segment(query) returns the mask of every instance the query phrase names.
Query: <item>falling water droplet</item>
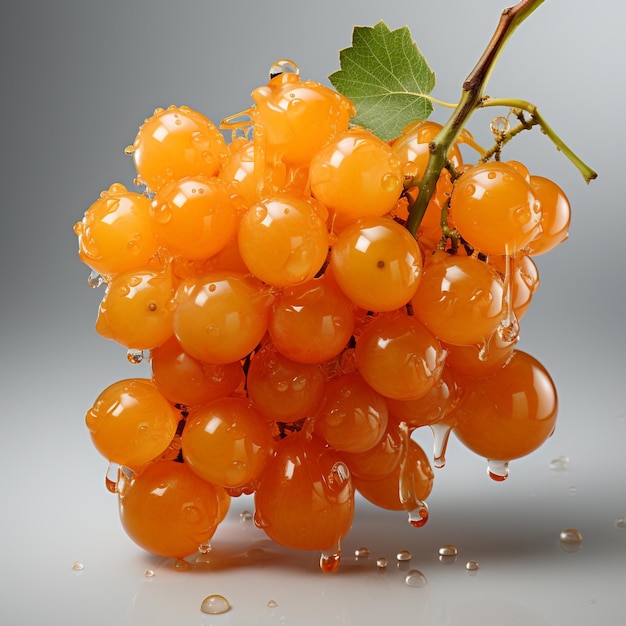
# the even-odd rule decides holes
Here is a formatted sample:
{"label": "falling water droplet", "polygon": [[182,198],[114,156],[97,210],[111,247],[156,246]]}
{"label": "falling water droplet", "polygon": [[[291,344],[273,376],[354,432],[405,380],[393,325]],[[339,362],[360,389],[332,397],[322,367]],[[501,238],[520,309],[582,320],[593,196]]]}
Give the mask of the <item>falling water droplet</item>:
{"label": "falling water droplet", "polygon": [[401,562],[405,562],[411,560],[412,556],[411,552],[407,550],[402,550],[397,553],[396,557],[397,561]]}
{"label": "falling water droplet", "polygon": [[140,364],[144,359],[144,354],[143,350],[129,348],[127,352],[127,359],[129,363],[134,364]]}
{"label": "falling water droplet", "polygon": [[209,614],[222,614],[230,610],[231,606],[228,600],[224,596],[217,594],[213,594],[204,598],[201,604],[201,612]]}
{"label": "falling water droplet", "polygon": [[271,599],[267,601],[266,606],[270,608],[274,608],[278,607],[278,603],[276,600],[272,599]]}
{"label": "falling water droplet", "polygon": [[355,549],[354,553],[355,557],[360,558],[368,558],[370,555],[370,550],[366,547],[360,547],[356,549]]}
{"label": "falling water droplet", "polygon": [[82,571],[84,568],[84,564],[78,561],[74,561],[71,566],[71,569],[75,571]]}
{"label": "falling water droplet", "polygon": [[376,562],[377,568],[380,570],[386,570],[386,569],[388,565],[388,561],[386,557],[379,557]]}
{"label": "falling water droplet", "polygon": [[340,564],[341,552],[338,546],[336,548],[332,548],[327,551],[323,551],[320,557],[320,569],[325,573],[331,573],[336,572]]}
{"label": "falling water droplet", "polygon": [[434,437],[433,452],[433,464],[435,468],[440,469],[444,467],[446,462],[445,458],[445,454],[450,433],[452,429],[451,425],[441,422],[429,425]]}
{"label": "falling water droplet", "polygon": [[414,587],[418,588],[423,587],[428,585],[427,580],[424,574],[420,571],[416,569],[411,569],[406,575],[405,580],[405,584],[410,587]]}
{"label": "falling water droplet", "polygon": [[509,474],[509,461],[493,460],[488,460],[488,465],[487,469],[489,477],[493,480],[497,482],[501,482],[507,479]]}
{"label": "falling water droplet", "polygon": [[570,459],[566,456],[560,456],[550,461],[550,470],[559,472],[567,470],[569,465]]}
{"label": "falling water droplet", "polygon": [[426,502],[422,502],[417,508],[413,510],[408,512],[408,520],[411,526],[418,528],[423,526],[427,523],[429,515],[428,507]]}
{"label": "falling water droplet", "polygon": [[98,288],[104,284],[105,284],[105,280],[99,273],[94,270],[92,270],[87,279],[88,285],[92,288]]}
{"label": "falling water droplet", "polygon": [[117,493],[118,489],[118,485],[120,474],[120,466],[117,464],[112,462],[109,463],[105,477],[105,485],[107,489],[110,493]]}
{"label": "falling water droplet", "polygon": [[471,573],[475,573],[479,570],[479,565],[477,561],[473,560],[468,560],[465,566],[467,571]]}
{"label": "falling water droplet", "polygon": [[626,518],[622,517],[616,519],[615,524],[616,527],[622,529],[626,529]]}

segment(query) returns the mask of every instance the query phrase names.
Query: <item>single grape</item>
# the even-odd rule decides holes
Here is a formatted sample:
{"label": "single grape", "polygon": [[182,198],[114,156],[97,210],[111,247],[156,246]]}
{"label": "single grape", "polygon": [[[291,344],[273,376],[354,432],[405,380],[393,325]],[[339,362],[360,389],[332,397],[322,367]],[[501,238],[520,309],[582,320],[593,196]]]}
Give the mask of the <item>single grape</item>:
{"label": "single grape", "polygon": [[319,437],[301,431],[291,434],[277,442],[275,450],[261,475],[254,495],[255,511],[255,522],[271,539],[288,548],[303,550],[328,550],[335,547],[349,532],[354,514],[354,492],[349,470],[339,453],[326,445]]}
{"label": "single grape", "polygon": [[247,399],[236,397],[224,397],[212,401],[205,405],[194,407],[190,412],[182,436],[182,450],[184,459],[192,471],[207,481],[226,488],[239,488],[250,484],[258,477],[271,451],[273,441],[268,421],[255,409]]}
{"label": "single grape", "polygon": [[503,284],[500,276],[494,267],[474,257],[437,251],[429,259],[425,266],[419,286],[412,302],[415,317],[420,321],[443,342],[451,344],[470,345],[482,344],[489,340],[500,323],[503,316]]}
{"label": "single grape", "polygon": [[155,230],[162,243],[170,254],[188,259],[206,259],[220,252],[234,236],[239,223],[236,206],[226,186],[219,179],[194,176],[177,180],[163,186],[153,199],[151,210]]}
{"label": "single grape", "polygon": [[293,361],[275,350],[274,346],[268,345],[255,352],[249,367],[247,377],[247,391],[256,408],[268,419],[279,422],[295,422],[310,416],[321,400],[324,392],[324,377],[320,366],[316,364],[301,363]]}
{"label": "single grape", "polygon": [[381,315],[363,330],[356,342],[356,362],[358,370],[369,385],[385,397],[399,399],[414,399],[426,395],[438,381],[445,361],[445,352],[437,338],[415,317],[399,311]]}
{"label": "single grape", "polygon": [[271,298],[255,281],[239,275],[222,272],[212,272],[202,277],[184,281],[178,289],[176,294],[177,306],[174,312],[173,323],[174,333],[184,350],[201,361],[218,364],[230,363],[243,358],[257,346],[267,330],[267,322]]}
{"label": "single grape", "polygon": [[528,244],[529,254],[538,255],[549,251],[567,239],[571,216],[571,207],[565,192],[554,182],[544,177],[532,175],[530,179],[530,185],[537,200],[540,204],[542,212],[541,222],[540,220],[541,232]]}
{"label": "single grape", "polygon": [[85,421],[96,449],[110,462],[133,468],[138,468],[153,460],[166,450],[176,432],[179,418],[172,406],[149,379],[131,378],[115,382],[101,392],[86,415]]}
{"label": "single grape", "polygon": [[422,269],[422,256],[417,242],[407,229],[388,217],[375,217],[355,222],[340,233],[332,248],[330,264],[334,278],[342,291],[354,304],[366,310],[377,311],[392,311],[405,305],[415,293],[419,285]]}
{"label": "single grape", "polygon": [[200,545],[207,544],[213,536],[227,509],[227,503],[223,489],[203,480],[189,469],[186,464],[163,459],[150,464],[140,472],[118,485],[120,518],[126,534],[144,550],[163,557],[183,558],[197,551]]}
{"label": "single grape", "polygon": [[131,151],[139,179],[149,189],[156,192],[166,184],[186,177],[203,176],[211,177],[217,174],[228,153],[225,140],[215,125],[202,114],[185,106],[179,107],[171,106],[165,109],[158,109],[141,126],[135,139]]}
{"label": "single grape", "polygon": [[161,393],[171,402],[189,407],[206,403],[217,398],[229,395],[241,386],[244,380],[244,375],[240,361],[223,364],[205,363],[186,353],[174,336],[168,340],[151,351],[151,361],[152,379]]}
{"label": "single grape", "polygon": [[462,174],[455,183],[450,203],[450,216],[454,225],[471,246],[488,255],[512,254],[525,248],[540,231],[541,208],[533,193],[530,183],[513,167],[504,162],[488,162],[476,165]]}
{"label": "single grape", "polygon": [[323,402],[315,414],[315,432],[320,436],[333,448],[341,452],[360,453],[371,449],[380,441],[386,430],[388,418],[387,406],[384,398],[367,384],[359,372],[351,372],[332,379],[326,383]]}
{"label": "single grape", "polygon": [[169,339],[173,333],[172,323],[174,306],[174,291],[170,271],[135,270],[116,275],[111,279],[99,308],[96,324],[96,329],[99,334],[128,348],[142,350],[157,347]]}
{"label": "single grape", "polygon": [[354,311],[349,300],[330,278],[330,271],[323,276],[296,286],[286,288],[276,295],[272,305],[268,326],[268,332],[277,350],[292,360],[304,363],[322,363],[336,356],[343,350],[350,339],[355,325]]}
{"label": "single grape", "polygon": [[316,153],[310,164],[310,184],[312,194],[330,210],[335,212],[343,218],[353,219],[382,216],[393,208],[402,191],[403,183],[401,163],[388,144],[362,128],[356,127],[336,136]]}
{"label": "single grape", "polygon": [[327,258],[329,242],[329,237],[325,222],[321,215],[316,202],[297,195],[284,193],[267,199],[252,206],[242,218],[238,233],[238,243],[241,256],[249,270],[260,280],[277,287],[284,287],[306,282],[315,276]]}
{"label": "single grape", "polygon": [[527,455],[539,447],[553,432],[557,418],[558,400],[555,385],[548,372],[542,364],[529,354],[516,350],[508,362],[489,377],[460,380],[459,384],[465,388],[464,395],[450,417],[455,421],[454,433],[463,444],[477,454],[491,460],[508,461]]}
{"label": "single grape", "polygon": [[81,261],[103,276],[108,276],[131,270],[146,268],[158,251],[158,242],[154,232],[150,215],[150,200],[144,195],[128,191],[124,185],[115,183],[96,200],[85,213],[83,219],[74,225],[74,232],[78,236],[79,254]]}

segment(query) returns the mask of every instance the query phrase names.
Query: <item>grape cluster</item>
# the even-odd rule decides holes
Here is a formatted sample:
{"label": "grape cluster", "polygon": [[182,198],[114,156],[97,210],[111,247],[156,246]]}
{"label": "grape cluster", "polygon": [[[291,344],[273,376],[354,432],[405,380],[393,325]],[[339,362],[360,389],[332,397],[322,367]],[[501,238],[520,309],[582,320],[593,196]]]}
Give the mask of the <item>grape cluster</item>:
{"label": "grape cluster", "polygon": [[352,526],[355,491],[382,508],[407,512],[413,526],[425,524],[434,475],[429,457],[410,435],[416,428],[431,427],[435,442],[432,466],[442,467],[449,432],[488,462],[491,477],[506,479],[509,461],[531,453],[554,431],[558,394],[547,371],[533,356],[516,349],[520,322],[540,281],[532,256],[547,252],[567,237],[569,201],[558,186],[514,161],[466,164],[455,144],[415,236],[404,225],[429,158],[429,143],[442,127],[431,121],[417,121],[389,144],[350,122],[355,109],[348,99],[315,81],[301,80],[296,65],[284,60],[273,66],[268,83],[252,91],[253,106],[221,124],[233,131],[230,143],[207,117],[185,106],[158,109],[144,122],[126,153],[133,157],[140,193],[116,183],[104,191],[75,226],[81,260],[92,270],[91,283],[107,285],[95,322],[97,333],[126,347],[132,361],[148,353],[152,378],[125,378],[105,388],[86,415],[86,423],[95,447],[118,471],[108,484],[118,494],[121,522],[129,537],[149,552],[180,559],[207,545],[227,513],[231,497],[254,494],[255,523],[277,542],[294,549],[322,551],[322,568],[331,572],[339,563],[339,544]]}

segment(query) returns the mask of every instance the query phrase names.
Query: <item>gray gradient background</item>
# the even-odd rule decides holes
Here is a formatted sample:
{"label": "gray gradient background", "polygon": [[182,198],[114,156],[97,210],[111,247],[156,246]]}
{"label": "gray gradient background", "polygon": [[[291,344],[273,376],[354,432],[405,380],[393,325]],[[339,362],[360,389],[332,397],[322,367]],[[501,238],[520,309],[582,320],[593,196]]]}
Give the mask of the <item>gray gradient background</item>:
{"label": "gray gradient background", "polygon": [[[119,1],[22,1],[3,7],[0,23],[1,214],[0,311],[3,467],[1,553],[7,579],[0,588],[0,613],[3,623],[160,624],[176,601],[163,585],[147,610],[141,602],[141,577],[149,561],[120,531],[114,500],[102,487],[106,464],[91,447],[83,416],[97,394],[112,381],[147,371],[126,363],[123,349],[98,337],[93,326],[101,292],[87,287],[88,270],[78,260],[73,225],[104,188],[117,181],[132,186],[132,161],[122,153],[154,107],[185,104],[218,121],[249,106],[251,89],[265,82],[269,66],[280,57],[296,60],[303,76],[322,81],[338,67],[338,50],[349,45],[352,27],[384,20],[393,28],[407,24],[438,77],[434,95],[449,102],[458,98],[461,84],[492,33],[505,0],[299,2]],[[561,184],[570,198],[574,213],[569,242],[537,260],[542,284],[522,325],[521,347],[539,358],[552,373],[560,392],[561,411],[556,434],[539,452],[513,464],[510,480],[496,487],[484,477],[484,464],[452,441],[448,466],[439,472],[431,500],[432,519],[418,541],[464,543],[485,566],[475,581],[478,597],[492,597],[525,623],[612,623],[625,613],[626,531],[614,528],[614,519],[626,516],[625,332],[623,120],[626,9],[618,1],[547,0],[515,34],[491,79],[489,95],[519,97],[535,102],[558,133],[600,174],[588,187],[573,166],[537,130],[519,138],[505,154]],[[466,593],[466,579],[443,578],[428,561],[422,568],[431,582],[432,600],[426,624],[474,623],[455,601]],[[362,506],[349,545],[365,542],[394,550],[389,535],[405,537],[396,516],[383,515]],[[328,600],[323,618],[336,623],[363,623],[353,604],[333,604],[332,594],[312,575],[308,588]],[[584,550],[563,560],[551,541],[562,527],[579,525],[585,532]],[[360,602],[362,613],[378,619],[386,616],[372,587]],[[469,128],[486,144],[492,111],[476,114]],[[569,473],[557,477],[547,469],[551,457],[570,456]],[[332,589],[346,595],[353,581],[337,576]],[[250,609],[245,623],[276,623]],[[487,604],[475,609],[477,623],[489,624]],[[87,564],[79,578],[69,568],[75,559]],[[284,590],[291,584],[279,571],[273,574]],[[309,623],[291,612],[286,623]],[[224,623],[241,623],[235,610]],[[299,556],[288,555],[287,565],[294,568]],[[446,111],[439,108],[433,119],[444,121]],[[187,623],[206,623],[194,613]]]}

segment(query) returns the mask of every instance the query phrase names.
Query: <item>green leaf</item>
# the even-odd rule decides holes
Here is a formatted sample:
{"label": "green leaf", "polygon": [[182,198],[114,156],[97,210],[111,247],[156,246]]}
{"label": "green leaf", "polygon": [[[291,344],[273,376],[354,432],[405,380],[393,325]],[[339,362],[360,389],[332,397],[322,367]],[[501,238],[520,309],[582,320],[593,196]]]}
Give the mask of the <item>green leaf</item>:
{"label": "green leaf", "polygon": [[427,97],[435,86],[435,76],[412,38],[407,26],[392,31],[383,20],[372,27],[354,27],[351,47],[340,51],[340,69],[329,76],[329,80],[336,90],[354,102],[357,111],[352,121],[356,124],[366,127],[383,140],[388,141],[398,137],[406,125],[418,119],[428,119],[433,109],[432,102]]}

